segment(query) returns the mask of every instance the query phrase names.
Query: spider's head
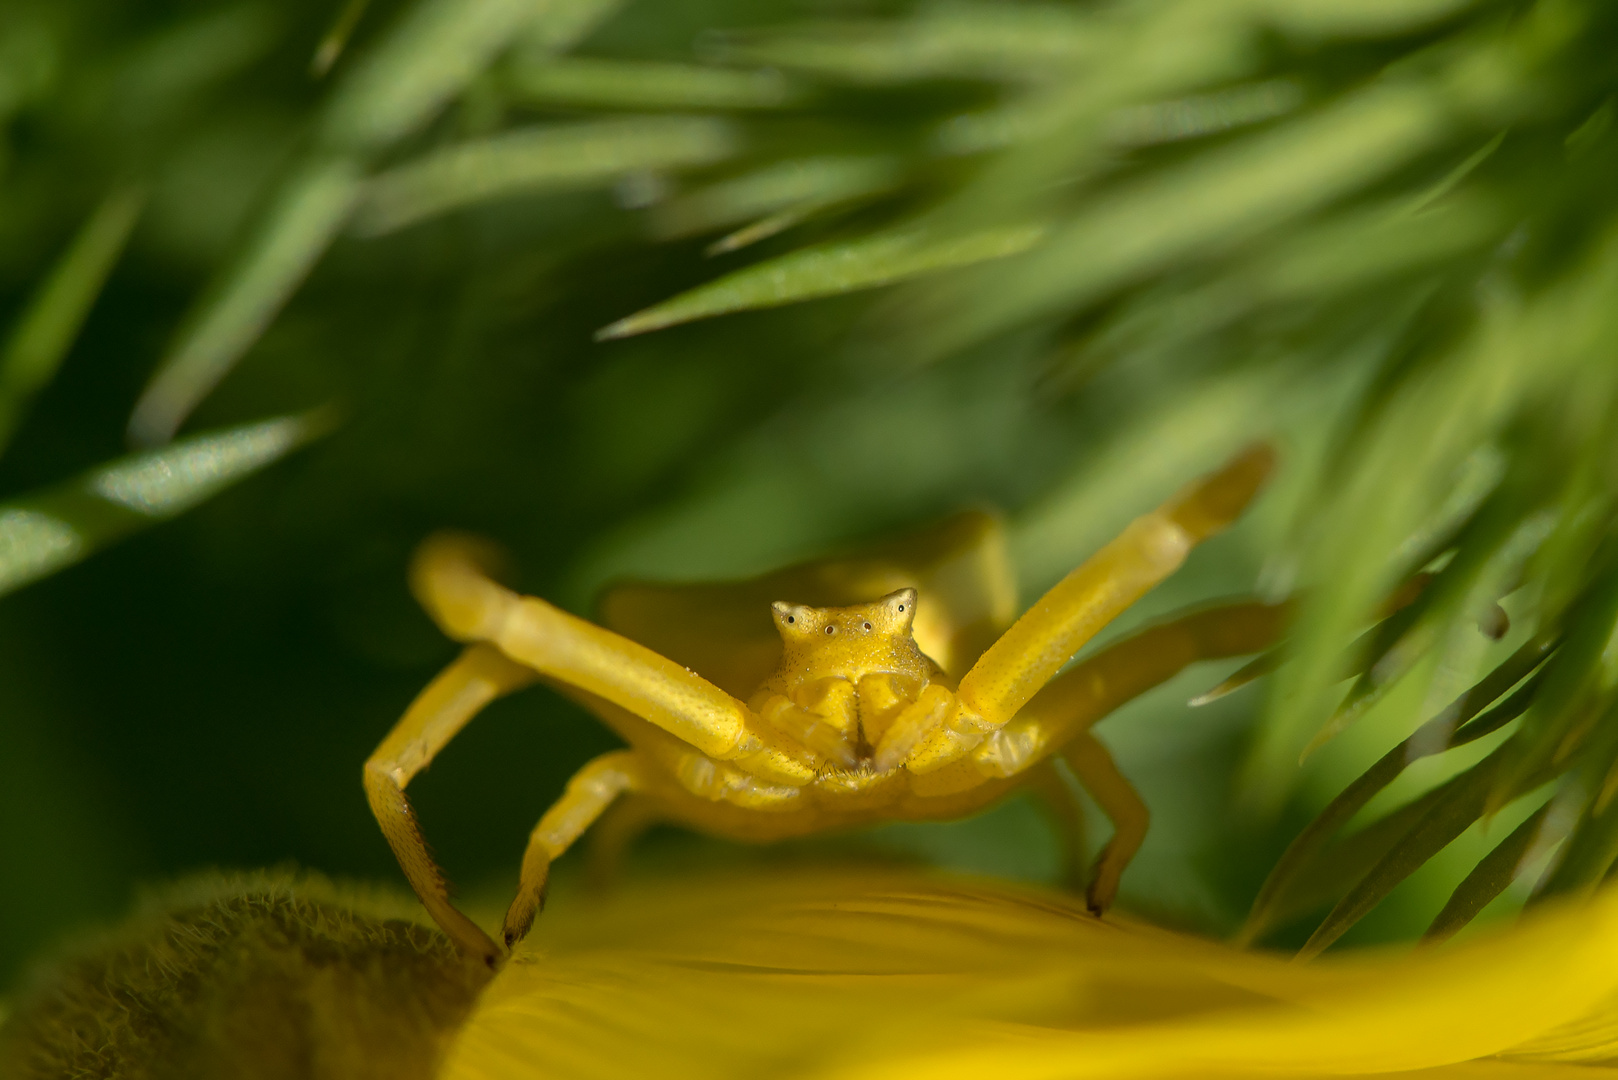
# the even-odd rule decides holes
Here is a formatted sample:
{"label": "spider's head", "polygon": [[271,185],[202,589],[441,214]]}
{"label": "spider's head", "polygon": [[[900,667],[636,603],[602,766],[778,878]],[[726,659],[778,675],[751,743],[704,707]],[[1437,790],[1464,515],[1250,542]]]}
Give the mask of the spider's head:
{"label": "spider's head", "polygon": [[915,588],[901,588],[873,603],[846,607],[821,608],[778,601],[771,605],[774,621],[785,642],[789,644],[819,642],[821,638],[870,641],[897,636],[909,637],[913,623],[917,596]]}
{"label": "spider's head", "polygon": [[912,636],[917,599],[915,588],[901,588],[872,603],[828,608],[782,602],[772,604],[773,619],[785,645],[781,671],[800,678],[839,676],[855,680],[862,674],[874,671],[909,672],[924,662]]}

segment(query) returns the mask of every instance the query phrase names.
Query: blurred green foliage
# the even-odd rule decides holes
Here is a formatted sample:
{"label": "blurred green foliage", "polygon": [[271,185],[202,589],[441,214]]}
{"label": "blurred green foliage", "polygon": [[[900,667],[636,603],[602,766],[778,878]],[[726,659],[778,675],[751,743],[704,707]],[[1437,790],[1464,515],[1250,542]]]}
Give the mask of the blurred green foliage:
{"label": "blurred green foliage", "polygon": [[[1114,3],[891,3],[884,0],[375,0],[211,3],[11,0],[0,17],[0,440],[0,583],[0,754],[0,972],[83,920],[112,916],[136,879],[292,859],[332,873],[391,878],[393,862],[360,797],[358,764],[452,649],[408,600],[402,572],[412,546],[436,527],[472,528],[510,548],[522,587],[583,611],[613,576],[737,577],[977,503],[1004,508],[1030,599],[1141,510],[1255,435],[1280,442],[1284,472],[1246,524],[1210,545],[1120,627],[1214,595],[1299,595],[1297,627],[1265,686],[1188,713],[1182,703],[1221,675],[1194,671],[1102,727],[1156,815],[1125,900],[1160,917],[1228,933],[1306,821],[1365,773],[1276,870],[1246,931],[1282,942],[1365,940],[1419,934],[1467,878],[1450,911],[1521,903],[1550,860],[1550,895],[1599,882],[1618,853],[1614,520],[1618,338],[1614,14],[1594,0],[1120,0]],[[585,714],[541,690],[493,707],[412,790],[451,876],[470,885],[513,872],[525,832],[577,765],[612,742]],[[856,843],[994,872],[1050,876],[1051,840],[1024,805],[956,826],[889,828]],[[1550,634],[1519,711],[1479,738],[1456,728],[1514,687],[1442,710],[1535,635]],[[1386,596],[1420,570],[1434,575],[1419,598],[1351,651]],[[1513,625],[1498,643],[1477,632],[1499,600]],[[1296,768],[1319,730],[1337,735]]]}

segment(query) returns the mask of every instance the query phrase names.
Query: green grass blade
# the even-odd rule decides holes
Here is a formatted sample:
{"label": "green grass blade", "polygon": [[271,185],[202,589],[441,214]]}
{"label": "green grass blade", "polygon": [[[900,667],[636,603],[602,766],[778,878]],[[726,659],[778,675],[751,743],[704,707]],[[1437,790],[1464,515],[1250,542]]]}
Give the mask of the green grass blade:
{"label": "green grass blade", "polygon": [[135,531],[176,516],[328,431],[331,419],[319,412],[269,420],[188,438],[162,448],[125,457],[93,469],[70,482],[0,503],[0,596],[56,572]]}
{"label": "green grass blade", "polygon": [[362,235],[381,235],[458,208],[497,198],[604,185],[628,174],[708,165],[734,155],[738,144],[732,127],[721,119],[698,117],[629,117],[523,129],[449,147],[375,177],[367,187],[365,200],[356,217],[354,230]]}
{"label": "green grass blade", "polygon": [[369,4],[369,0],[346,0],[338,15],[321,39],[311,60],[310,73],[312,78],[322,78],[329,72],[343,52]]}
{"label": "green grass blade", "polygon": [[1002,258],[1025,251],[1037,244],[1045,233],[1043,225],[998,227],[955,236],[939,236],[917,229],[892,232],[800,250],[740,270],[613,323],[598,332],[598,340],[625,337],[717,315],[781,305],[882,286],[924,274]]}
{"label": "green grass blade", "polygon": [[782,161],[684,193],[657,207],[652,214],[652,231],[661,238],[678,238],[751,221],[808,206],[825,207],[891,190],[901,181],[899,160],[884,156],[826,156]]}
{"label": "green grass blade", "polygon": [[121,254],[139,216],[143,198],[139,192],[127,189],[111,193],[88,219],[23,312],[0,355],[0,454],[4,449],[33,396],[51,381],[77,336],[106,279]]}
{"label": "green grass blade", "polygon": [[338,157],[312,162],[289,181],[252,242],[212,294],[205,299],[137,402],[129,426],[130,438],[138,445],[155,445],[170,439],[192,409],[210,392],[260,336],[310,271],[347,219],[360,189],[359,171],[353,159]]}
{"label": "green grass blade", "polygon": [[535,105],[650,110],[711,110],[776,108],[799,99],[802,93],[774,69],[739,70],[687,64],[578,57],[566,57],[514,64],[506,79],[507,90],[518,100]]}
{"label": "green grass blade", "polygon": [[1447,785],[1444,797],[1436,801],[1413,827],[1334,908],[1297,954],[1299,959],[1309,959],[1321,953],[1386,897],[1396,886],[1464,832],[1479,816],[1504,760],[1507,747],[1503,747]]}
{"label": "green grass blade", "polygon": [[1451,936],[1473,920],[1491,901],[1512,884],[1524,870],[1530,851],[1538,846],[1550,807],[1549,802],[1526,819],[1480,861],[1456,889],[1424,934],[1424,940],[1441,941]]}
{"label": "green grass blade", "polygon": [[339,88],[325,116],[323,136],[331,145],[353,151],[370,151],[387,146],[423,125],[480,73],[534,21],[552,17],[552,9],[579,7],[581,2],[545,4],[530,0],[422,0],[393,28],[380,44],[358,63]]}
{"label": "green grass blade", "polygon": [[1555,636],[1540,635],[1520,648],[1515,654],[1440,713],[1392,749],[1346,787],[1293,840],[1266,878],[1238,937],[1251,943],[1274,926],[1285,910],[1294,906],[1286,899],[1295,882],[1322,853],[1332,838],[1377,794],[1394,781],[1413,761],[1474,741],[1522,715],[1532,703],[1539,689],[1540,679],[1530,681],[1501,704],[1480,716],[1483,709],[1534,671],[1557,641]]}
{"label": "green grass blade", "polygon": [[1085,304],[1112,290],[1185,260],[1212,255],[1311,212],[1370,183],[1434,145],[1447,131],[1441,100],[1431,87],[1414,83],[1387,83],[1353,94],[1323,110],[1144,177],[1088,204],[1084,211],[1052,231],[1048,244],[991,274],[977,273],[919,300],[914,315],[928,355],[944,354],[1037,316]]}
{"label": "green grass blade", "polygon": [[936,7],[909,21],[828,23],[732,37],[718,46],[717,53],[729,62],[797,70],[830,81],[878,85],[933,78],[959,77],[1019,81],[1059,74],[1097,55],[1109,39],[1099,21],[1062,7],[993,5],[980,3]]}

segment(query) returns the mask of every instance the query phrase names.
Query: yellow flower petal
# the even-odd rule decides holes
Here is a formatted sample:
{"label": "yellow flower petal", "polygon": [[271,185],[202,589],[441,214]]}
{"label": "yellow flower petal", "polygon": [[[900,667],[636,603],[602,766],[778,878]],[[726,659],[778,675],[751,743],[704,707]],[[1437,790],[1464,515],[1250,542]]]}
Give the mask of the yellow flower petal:
{"label": "yellow flower petal", "polygon": [[[1587,906],[1544,911],[1509,931],[1465,945],[1369,953],[1303,965],[1117,919],[1098,921],[1061,896],[919,874],[837,868],[645,880],[604,902],[578,896],[559,898],[527,946],[489,986],[448,1056],[445,1080],[510,1080],[527,1077],[692,1077],[983,1078],[1186,1076],[1301,1076],[1418,1070],[1430,1078],[1564,1076],[1561,1065],[1472,1061],[1519,1047],[1591,1061],[1618,1029],[1602,1012],[1618,990],[1618,892],[1606,892]],[[1561,1031],[1561,1044],[1533,1043]]]}

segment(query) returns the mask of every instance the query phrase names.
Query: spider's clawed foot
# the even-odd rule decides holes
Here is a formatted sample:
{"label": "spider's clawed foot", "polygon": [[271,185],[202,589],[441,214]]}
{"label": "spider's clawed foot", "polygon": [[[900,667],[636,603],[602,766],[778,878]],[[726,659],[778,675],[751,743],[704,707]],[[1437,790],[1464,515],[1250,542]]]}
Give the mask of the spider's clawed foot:
{"label": "spider's clawed foot", "polygon": [[530,851],[530,857],[524,860],[518,892],[505,915],[502,932],[502,939],[508,953],[529,933],[535,919],[544,907],[548,890],[549,860]]}

